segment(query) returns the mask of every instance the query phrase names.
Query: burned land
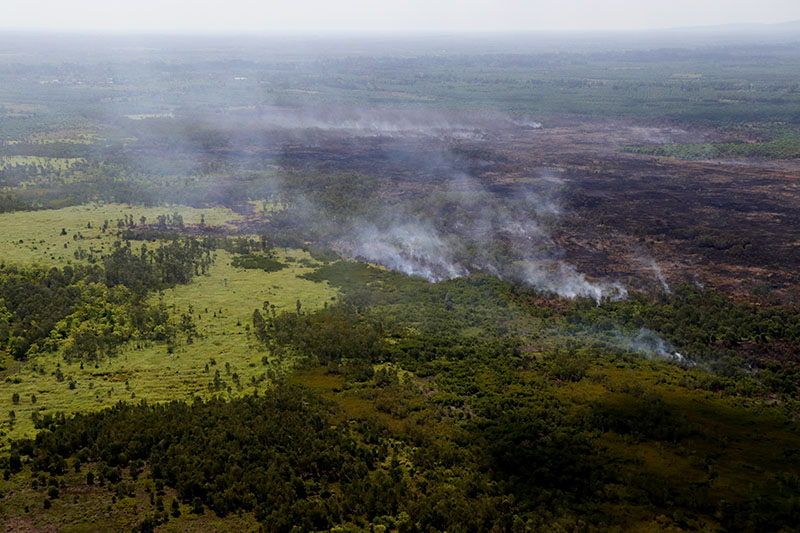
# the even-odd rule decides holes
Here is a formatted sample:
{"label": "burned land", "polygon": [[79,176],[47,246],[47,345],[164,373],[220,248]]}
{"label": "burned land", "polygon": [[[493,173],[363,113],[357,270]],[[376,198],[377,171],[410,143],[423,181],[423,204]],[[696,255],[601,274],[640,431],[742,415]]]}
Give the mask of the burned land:
{"label": "burned land", "polygon": [[[439,195],[483,193],[485,204],[466,205],[456,202],[427,206],[454,235],[459,234],[459,221],[477,217],[494,201],[534,197],[547,199],[559,213],[547,222],[561,257],[595,278],[615,279],[638,289],[659,289],[661,271],[668,282],[706,283],[741,298],[770,296],[786,302],[796,302],[800,259],[799,176],[800,164],[795,161],[758,158],[695,161],[628,152],[624,149],[650,143],[667,144],[719,141],[725,134],[711,129],[641,122],[581,119],[553,121],[533,128],[500,121],[478,123],[455,135],[450,131],[394,131],[389,133],[376,129],[334,131],[314,129],[288,133],[284,130],[262,130],[257,142],[232,149],[223,144],[197,154],[207,165],[236,161],[245,166],[254,159],[280,162],[277,180],[264,185],[267,192],[277,194],[288,189],[302,193],[305,187],[319,185],[315,180],[297,184],[298,176],[341,174],[368,176],[367,182],[341,184],[342,191],[390,210]],[[220,184],[219,202],[236,209],[251,181],[232,178]],[[331,246],[340,235],[322,234],[316,245]],[[307,239],[319,228],[305,228]],[[335,198],[343,205],[353,198]],[[251,216],[251,231],[259,219]],[[351,206],[356,213],[365,205]]]}

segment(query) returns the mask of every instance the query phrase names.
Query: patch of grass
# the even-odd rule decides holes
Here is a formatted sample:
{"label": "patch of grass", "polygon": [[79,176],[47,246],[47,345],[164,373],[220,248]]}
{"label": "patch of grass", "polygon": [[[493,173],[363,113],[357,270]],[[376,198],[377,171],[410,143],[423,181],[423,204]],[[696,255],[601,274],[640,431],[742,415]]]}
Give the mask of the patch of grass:
{"label": "patch of grass", "polygon": [[795,159],[800,158],[800,135],[787,135],[766,142],[750,143],[704,143],[680,144],[657,146],[630,146],[622,149],[627,152],[643,154],[687,160],[720,159],[725,158],[750,157],[774,159]]}
{"label": "patch of grass", "polygon": [[148,113],[144,114],[135,114],[123,115],[130,120],[144,120],[154,118],[170,118],[174,117],[173,113]]}
{"label": "patch of grass", "polygon": [[[154,223],[159,215],[177,213],[182,216],[185,224],[199,224],[202,215],[207,226],[223,226],[240,216],[225,208],[201,209],[179,206],[145,207],[120,204],[88,204],[51,210],[0,213],[0,260],[6,263],[27,264],[40,264],[46,266],[61,266],[82,261],[75,259],[74,252],[80,247],[87,251],[94,249],[101,254],[111,250],[111,244],[116,240],[117,222],[130,215],[138,225],[143,215],[148,223]],[[109,220],[109,226],[104,234],[102,227],[105,220]]]}
{"label": "patch of grass", "polygon": [[[199,334],[191,344],[181,343],[169,354],[165,344],[136,342],[126,345],[116,357],[110,357],[93,364],[68,363],[56,354],[44,354],[6,371],[0,399],[0,447],[6,447],[10,438],[30,437],[35,434],[31,417],[33,413],[76,412],[92,411],[123,401],[147,401],[191,400],[194,396],[208,397],[214,395],[230,397],[251,393],[269,386],[270,378],[293,362],[274,359],[248,331],[254,309],[261,309],[266,300],[278,312],[295,309],[299,299],[304,310],[319,309],[339,293],[330,284],[313,282],[302,277],[314,270],[299,263],[272,273],[236,268],[231,264],[233,256],[225,251],[218,251],[208,276],[197,276],[192,283],[175,287],[152,296],[153,300],[162,299],[174,314],[191,313]],[[306,252],[291,249],[291,254],[299,258],[310,258]],[[15,421],[9,424],[8,412],[15,410]],[[16,405],[11,401],[14,393],[19,394],[20,402]],[[217,370],[221,387],[213,387]],[[279,250],[276,259],[283,259],[287,251]],[[64,376],[62,381],[57,380],[58,370]],[[37,396],[35,405],[31,400],[32,395]],[[70,381],[74,381],[75,389],[70,388]]]}
{"label": "patch of grass", "polygon": [[82,129],[67,129],[65,130],[54,130],[46,132],[37,133],[30,135],[23,140],[16,140],[8,141],[7,145],[13,145],[22,143],[33,144],[52,144],[56,143],[77,144],[92,144],[97,137],[96,133]]}
{"label": "patch of grass", "polygon": [[424,284],[423,280],[392,272],[378,266],[351,260],[340,260],[325,265],[305,276],[309,280],[319,282],[326,281],[335,286],[340,288],[346,293],[353,292],[363,288],[382,283],[388,278],[398,280],[400,284],[418,287]]}

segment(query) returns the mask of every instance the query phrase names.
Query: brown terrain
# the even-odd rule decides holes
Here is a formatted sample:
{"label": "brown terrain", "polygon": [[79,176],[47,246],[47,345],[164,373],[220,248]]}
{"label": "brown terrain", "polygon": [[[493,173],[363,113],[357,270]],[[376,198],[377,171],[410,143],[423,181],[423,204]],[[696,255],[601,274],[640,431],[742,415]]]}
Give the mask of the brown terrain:
{"label": "brown terrain", "polygon": [[[418,154],[420,163],[411,165],[400,156],[404,141],[376,139],[284,151],[293,160],[308,158],[329,165],[400,178],[406,186],[386,192],[394,195],[407,193],[409,188],[429,188],[437,175],[453,171],[441,159],[439,142],[455,148],[465,171],[494,193],[523,194],[528,190],[553,190],[563,211],[554,228],[554,239],[565,250],[565,259],[593,277],[619,280],[628,286],[643,288],[659,286],[653,266],[654,261],[670,282],[704,283],[740,296],[768,295],[795,300],[800,294],[800,161],[687,161],[627,153],[620,149],[631,145],[699,142],[715,136],[714,132],[690,132],[672,127],[651,127],[600,121],[535,129],[525,128],[488,133],[475,140],[452,139],[430,143],[413,142],[413,151],[427,146],[430,154]],[[387,157],[386,142],[394,146],[395,157]]]}
{"label": "brown terrain", "polygon": [[239,154],[217,152],[208,156],[272,158],[289,175],[308,171],[353,172],[379,177],[379,193],[387,204],[426,197],[438,190],[475,187],[499,195],[522,195],[533,193],[556,201],[561,212],[549,229],[564,258],[590,277],[619,281],[630,288],[659,288],[658,268],[669,283],[685,282],[712,286],[738,296],[797,301],[800,288],[800,161],[751,160],[725,161],[687,161],[623,152],[625,146],[721,141],[732,140],[710,129],[687,129],[671,124],[646,125],[604,120],[569,120],[553,118],[539,128],[485,120],[472,130],[425,132],[348,131],[323,128],[275,132],[258,136],[258,143],[239,145]]}
{"label": "brown terrain", "polygon": [[[527,139],[514,139],[514,152],[529,168],[556,167],[567,186],[566,211],[557,239],[567,252],[567,258],[584,272],[621,279],[634,286],[653,276],[652,264],[642,257],[643,249],[654,258],[668,280],[705,283],[738,295],[773,293],[794,299],[800,294],[800,163],[767,161],[685,161],[620,152],[623,146],[643,143],[641,128],[604,124],[582,125],[577,132],[570,128],[541,129]],[[685,133],[663,135],[671,142],[688,142]]]}

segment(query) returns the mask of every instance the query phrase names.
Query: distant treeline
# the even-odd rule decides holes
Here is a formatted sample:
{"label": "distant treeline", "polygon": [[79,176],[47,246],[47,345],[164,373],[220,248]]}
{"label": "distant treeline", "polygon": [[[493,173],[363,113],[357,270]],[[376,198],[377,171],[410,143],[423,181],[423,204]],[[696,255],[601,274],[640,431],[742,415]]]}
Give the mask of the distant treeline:
{"label": "distant treeline", "polygon": [[774,159],[795,159],[800,158],[800,135],[795,134],[791,135],[785,135],[769,141],[753,143],[715,143],[682,144],[651,146],[631,146],[623,149],[628,152],[690,160],[737,158],[746,158],[750,157]]}

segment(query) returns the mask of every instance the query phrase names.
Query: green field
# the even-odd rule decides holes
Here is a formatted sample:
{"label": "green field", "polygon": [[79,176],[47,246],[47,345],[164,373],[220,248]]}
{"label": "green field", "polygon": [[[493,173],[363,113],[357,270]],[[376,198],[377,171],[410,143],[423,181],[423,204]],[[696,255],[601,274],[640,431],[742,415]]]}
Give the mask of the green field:
{"label": "green field", "polygon": [[[314,310],[335,299],[337,291],[324,283],[316,283],[299,277],[314,270],[315,261],[303,250],[280,250],[276,259],[287,264],[287,268],[270,273],[231,266],[231,254],[220,249],[208,275],[196,277],[192,283],[171,288],[150,297],[155,301],[163,301],[175,315],[192,310],[199,335],[191,344],[180,344],[170,354],[163,343],[133,343],[125,347],[118,356],[101,360],[96,365],[66,362],[60,353],[46,354],[21,363],[3,353],[3,393],[0,397],[0,413],[15,411],[16,419],[12,430],[7,422],[2,429],[4,447],[10,439],[34,435],[31,413],[77,412],[95,410],[112,405],[121,400],[141,399],[163,401],[215,395],[234,396],[262,390],[269,385],[268,375],[281,371],[282,362],[274,360],[248,333],[253,311],[269,301],[278,312],[295,309],[298,299],[304,309]],[[104,220],[114,220],[129,215],[154,219],[163,212],[183,214],[185,224],[198,224],[202,213],[207,225],[223,225],[237,216],[225,209],[145,208],[117,205],[96,205],[67,208],[59,210],[0,214],[0,226],[20,240],[3,240],[1,256],[6,263],[57,266],[79,262],[65,253],[79,246],[101,252],[109,250],[116,231],[100,231]],[[216,371],[220,372],[224,386],[211,390]],[[20,398],[19,404],[13,404],[11,398],[16,392]],[[64,376],[60,381],[55,377],[58,368]],[[238,377],[239,386],[232,380],[235,373]],[[72,240],[79,232],[84,239]],[[63,226],[68,235],[59,235]]]}
{"label": "green field", "polygon": [[[116,204],[90,204],[59,209],[24,212],[0,213],[0,257],[3,262],[22,265],[35,264],[46,266],[61,266],[85,261],[74,258],[74,252],[80,248],[89,252],[93,250],[100,254],[110,248],[111,243],[117,240],[118,222],[130,215],[138,225],[142,216],[146,217],[148,223],[155,223],[159,215],[178,213],[182,216],[185,224],[199,224],[202,216],[208,226],[229,226],[229,222],[237,220],[239,216],[227,208],[198,209],[182,206],[147,207]],[[109,228],[102,232],[104,221],[109,221]]]}

